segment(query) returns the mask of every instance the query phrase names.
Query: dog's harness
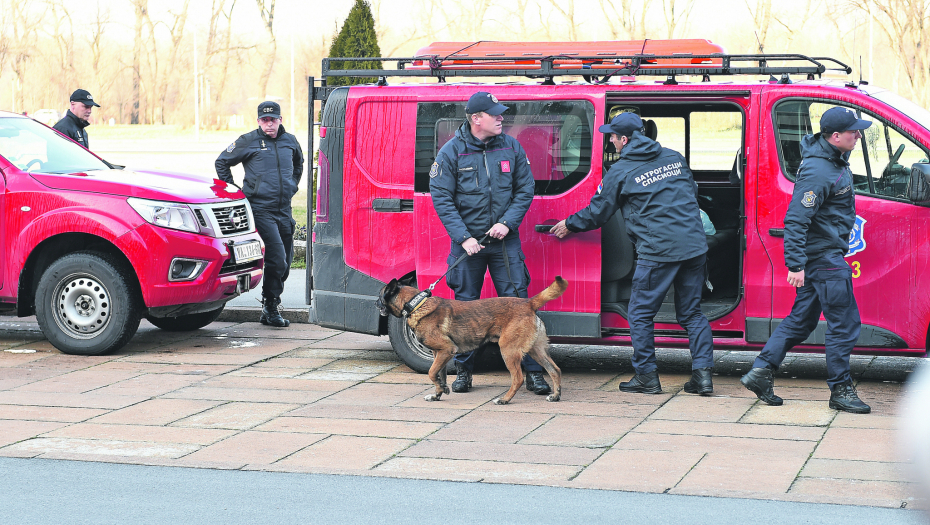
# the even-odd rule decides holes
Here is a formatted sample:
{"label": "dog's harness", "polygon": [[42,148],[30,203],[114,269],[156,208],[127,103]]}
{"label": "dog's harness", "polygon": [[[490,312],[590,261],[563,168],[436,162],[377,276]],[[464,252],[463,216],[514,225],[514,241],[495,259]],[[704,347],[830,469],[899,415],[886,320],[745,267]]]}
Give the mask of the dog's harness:
{"label": "dog's harness", "polygon": [[[432,296],[432,291],[437,284],[453,269],[469,255],[466,253],[461,256],[435,281],[425,290],[420,292],[409,301],[403,305],[402,317],[408,317],[414,313],[418,308],[422,306],[426,299]],[[477,242],[482,245],[488,236],[487,234]],[[508,265],[508,276],[509,274],[509,263]]]}

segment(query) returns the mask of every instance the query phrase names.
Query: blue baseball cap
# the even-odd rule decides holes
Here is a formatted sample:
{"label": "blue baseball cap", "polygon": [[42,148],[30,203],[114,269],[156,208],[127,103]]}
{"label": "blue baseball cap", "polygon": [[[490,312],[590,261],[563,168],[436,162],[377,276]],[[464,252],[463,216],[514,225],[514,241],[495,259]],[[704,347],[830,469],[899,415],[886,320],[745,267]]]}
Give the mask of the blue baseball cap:
{"label": "blue baseball cap", "polygon": [[609,124],[602,125],[598,128],[601,133],[608,134],[615,134],[628,137],[632,135],[634,131],[642,131],[644,126],[642,119],[637,114],[629,112],[624,112],[614,117]]}
{"label": "blue baseball cap", "polygon": [[493,95],[487,92],[477,92],[470,97],[466,105],[465,110],[466,114],[472,114],[482,112],[495,116],[507,111],[507,107],[499,103],[498,99]]}
{"label": "blue baseball cap", "polygon": [[870,127],[873,122],[857,118],[856,114],[852,109],[845,107],[838,106],[827,110],[823,114],[820,120],[821,134],[830,135],[835,132],[843,132],[853,130],[863,130]]}

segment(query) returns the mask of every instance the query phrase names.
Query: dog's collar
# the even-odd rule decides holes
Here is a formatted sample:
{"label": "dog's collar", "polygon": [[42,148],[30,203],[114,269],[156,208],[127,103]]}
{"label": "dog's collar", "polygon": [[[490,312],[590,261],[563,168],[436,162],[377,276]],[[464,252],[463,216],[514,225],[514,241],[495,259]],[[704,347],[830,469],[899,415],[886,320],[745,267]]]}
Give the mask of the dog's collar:
{"label": "dog's collar", "polygon": [[431,297],[431,292],[428,290],[420,292],[404,305],[403,310],[403,316],[408,317],[414,313],[424,303],[427,298]]}

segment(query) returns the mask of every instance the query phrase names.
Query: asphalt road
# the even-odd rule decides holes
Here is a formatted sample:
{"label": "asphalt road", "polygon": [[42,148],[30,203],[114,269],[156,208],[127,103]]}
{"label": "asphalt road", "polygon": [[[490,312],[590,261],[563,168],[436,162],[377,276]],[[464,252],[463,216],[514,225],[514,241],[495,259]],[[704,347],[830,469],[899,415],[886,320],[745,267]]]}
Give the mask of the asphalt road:
{"label": "asphalt road", "polygon": [[861,523],[871,525],[928,523],[926,515],[912,510],[685,496],[482,483],[444,482],[402,479],[195,469],[48,460],[0,458],[0,524],[152,524],[183,523],[187,525],[244,523],[357,524],[437,524],[592,524],[596,523],[691,524],[731,523],[750,524]]}

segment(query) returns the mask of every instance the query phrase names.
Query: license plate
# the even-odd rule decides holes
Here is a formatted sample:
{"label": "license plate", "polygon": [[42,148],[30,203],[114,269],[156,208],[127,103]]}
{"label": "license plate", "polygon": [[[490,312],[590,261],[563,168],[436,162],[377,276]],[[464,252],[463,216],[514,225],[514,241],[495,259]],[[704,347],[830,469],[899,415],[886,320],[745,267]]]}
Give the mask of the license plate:
{"label": "license plate", "polygon": [[233,246],[234,260],[235,264],[239,264],[255,260],[262,258],[260,242],[255,241],[245,243],[236,245]]}

